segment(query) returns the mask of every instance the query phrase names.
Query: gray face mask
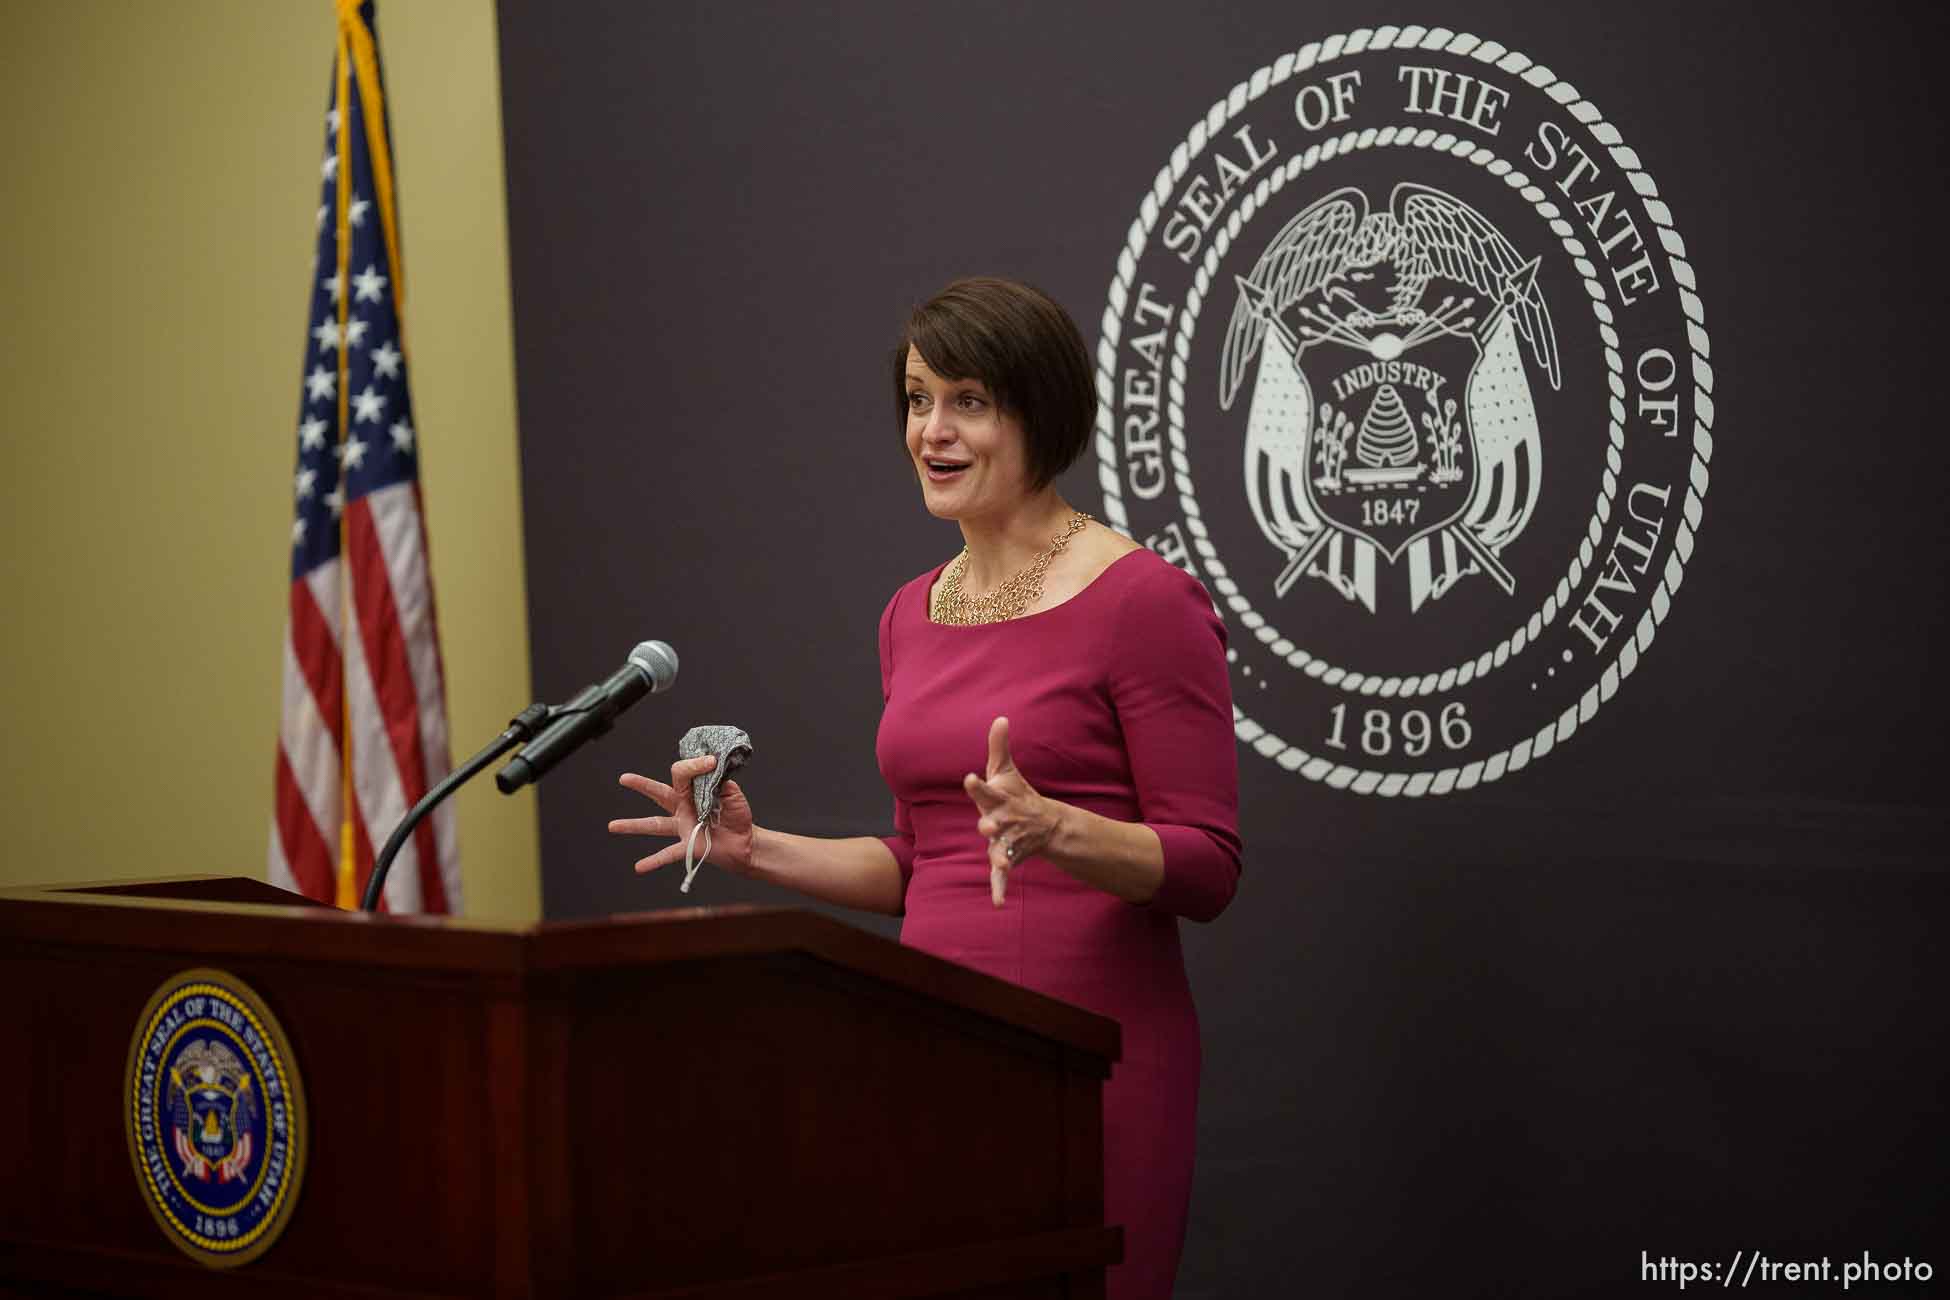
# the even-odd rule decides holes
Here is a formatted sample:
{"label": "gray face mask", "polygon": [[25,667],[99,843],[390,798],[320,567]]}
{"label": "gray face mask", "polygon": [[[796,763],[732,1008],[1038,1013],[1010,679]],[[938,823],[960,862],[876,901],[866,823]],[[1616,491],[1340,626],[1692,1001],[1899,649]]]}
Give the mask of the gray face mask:
{"label": "gray face mask", "polygon": [[[712,754],[718,761],[712,770],[695,778],[692,783],[692,797],[699,819],[686,846],[685,875],[680,892],[688,893],[698,867],[711,850],[710,827],[717,824],[721,806],[721,791],[724,782],[746,763],[754,750],[750,738],[742,729],[726,725],[707,725],[692,728],[679,740],[678,753],[681,760]],[[702,854],[695,852],[700,831],[705,838]]]}

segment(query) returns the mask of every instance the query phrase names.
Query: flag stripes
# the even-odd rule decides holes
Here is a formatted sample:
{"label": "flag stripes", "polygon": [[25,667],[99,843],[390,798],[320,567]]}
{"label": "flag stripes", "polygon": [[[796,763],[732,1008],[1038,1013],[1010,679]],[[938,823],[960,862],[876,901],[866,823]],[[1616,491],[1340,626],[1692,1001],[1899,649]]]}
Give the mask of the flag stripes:
{"label": "flag stripes", "polygon": [[[397,224],[371,4],[338,0],[339,34],[327,128],[293,491],[292,574],[269,871],[273,882],[346,907],[356,902],[371,874],[375,851],[417,801],[450,771],[449,737],[403,337]],[[458,911],[461,895],[457,842],[451,806],[417,827],[388,876],[383,905],[397,911]]]}

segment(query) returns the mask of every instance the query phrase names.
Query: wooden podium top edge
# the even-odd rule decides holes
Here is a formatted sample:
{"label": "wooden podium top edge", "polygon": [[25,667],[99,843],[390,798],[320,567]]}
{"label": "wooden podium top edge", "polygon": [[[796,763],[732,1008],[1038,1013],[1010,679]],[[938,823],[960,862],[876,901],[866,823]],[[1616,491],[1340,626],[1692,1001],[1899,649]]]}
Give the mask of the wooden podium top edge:
{"label": "wooden podium top edge", "polygon": [[612,969],[717,959],[796,954],[995,1019],[1109,1062],[1121,1056],[1121,1030],[1116,1021],[913,949],[807,909],[744,904],[621,914],[588,920],[515,924],[436,916],[377,915],[328,907],[243,876],[190,875],[142,880],[105,880],[0,888],[0,944],[34,944],[78,949],[193,950],[199,960],[277,959],[483,981],[499,994],[518,992],[529,979],[571,977]]}

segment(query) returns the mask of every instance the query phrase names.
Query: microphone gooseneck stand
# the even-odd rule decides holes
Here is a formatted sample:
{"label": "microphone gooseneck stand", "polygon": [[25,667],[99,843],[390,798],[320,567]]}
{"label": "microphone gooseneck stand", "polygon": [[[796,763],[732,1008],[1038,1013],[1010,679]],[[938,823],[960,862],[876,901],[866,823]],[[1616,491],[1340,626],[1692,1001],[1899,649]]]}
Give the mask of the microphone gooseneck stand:
{"label": "microphone gooseneck stand", "polygon": [[416,803],[392,833],[375,862],[361,905],[363,911],[376,912],[392,862],[418,824],[449,794],[515,745],[527,746],[497,777],[497,785],[505,795],[537,780],[578,746],[609,732],[615,717],[644,695],[664,692],[675,682],[678,666],[676,651],[663,641],[645,641],[635,647],[625,665],[603,682],[587,687],[566,704],[554,707],[536,702],[517,715],[499,737],[446,777]]}
{"label": "microphone gooseneck stand", "polygon": [[508,750],[533,738],[543,725],[558,716],[558,711],[545,704],[531,704],[515,717],[501,735],[441,781],[417,802],[388,839],[375,863],[361,905],[363,911],[376,912],[391,864],[419,822],[450,794]]}

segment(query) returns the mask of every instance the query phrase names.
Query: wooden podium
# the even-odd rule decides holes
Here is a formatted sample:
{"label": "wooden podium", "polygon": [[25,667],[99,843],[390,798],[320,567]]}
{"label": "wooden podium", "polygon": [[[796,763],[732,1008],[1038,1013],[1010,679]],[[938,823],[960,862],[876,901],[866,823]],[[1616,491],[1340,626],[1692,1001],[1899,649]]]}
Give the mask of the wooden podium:
{"label": "wooden podium", "polygon": [[[809,912],[785,909],[703,909],[521,927],[340,912],[245,878],[195,878],[0,890],[0,1294],[337,1297],[631,1296],[721,1300],[900,1297],[1103,1297],[1104,1268],[1121,1257],[1121,1231],[1103,1224],[1101,1087],[1120,1049],[1117,1024]],[[254,988],[287,1033],[308,1103],[309,1158],[288,1227],[259,1259],[222,1271],[195,1263],[164,1237],[137,1184],[123,1121],[130,1043],[146,1002],[171,975],[197,967],[218,968]]]}

